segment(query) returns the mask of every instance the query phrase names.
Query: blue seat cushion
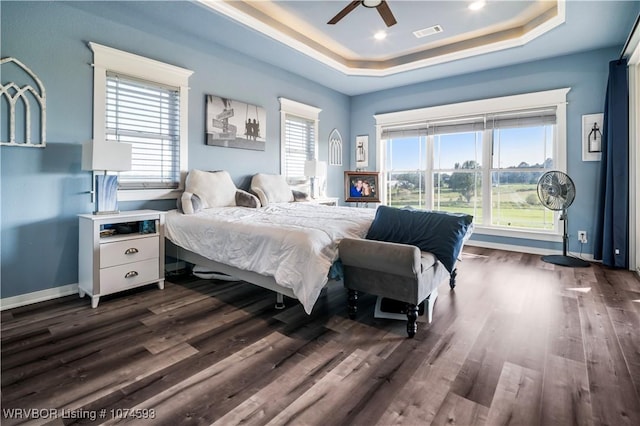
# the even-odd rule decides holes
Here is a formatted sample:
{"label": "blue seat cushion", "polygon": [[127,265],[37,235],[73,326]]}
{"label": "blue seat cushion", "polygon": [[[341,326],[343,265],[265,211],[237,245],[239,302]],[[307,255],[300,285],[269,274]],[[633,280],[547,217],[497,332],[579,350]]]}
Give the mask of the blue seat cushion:
{"label": "blue seat cushion", "polygon": [[413,245],[424,251],[432,253],[444,266],[450,272],[452,271],[462,248],[465,236],[473,220],[473,216],[453,213],[407,209],[402,209],[380,205],[377,210],[375,217],[368,231],[366,239]]}

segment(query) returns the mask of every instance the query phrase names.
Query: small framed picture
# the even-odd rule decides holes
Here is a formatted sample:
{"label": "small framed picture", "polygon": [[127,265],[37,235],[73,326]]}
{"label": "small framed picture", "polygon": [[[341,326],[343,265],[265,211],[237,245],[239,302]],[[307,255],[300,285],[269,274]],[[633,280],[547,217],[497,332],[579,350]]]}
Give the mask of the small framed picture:
{"label": "small framed picture", "polygon": [[345,193],[345,201],[348,202],[379,203],[379,172],[347,171],[344,173]]}
{"label": "small framed picture", "polygon": [[590,114],[582,116],[582,161],[601,161],[602,146],[603,114],[599,113],[600,114]]}
{"label": "small framed picture", "polygon": [[356,137],[356,149],[355,153],[356,163],[356,168],[363,168],[368,167],[369,159],[369,139],[368,135],[361,135]]}

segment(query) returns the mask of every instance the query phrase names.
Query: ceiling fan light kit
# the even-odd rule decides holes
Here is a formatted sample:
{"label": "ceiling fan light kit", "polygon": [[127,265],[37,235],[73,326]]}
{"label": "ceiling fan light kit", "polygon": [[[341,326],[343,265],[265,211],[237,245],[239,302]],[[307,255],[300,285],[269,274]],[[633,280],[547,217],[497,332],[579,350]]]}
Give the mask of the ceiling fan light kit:
{"label": "ceiling fan light kit", "polygon": [[363,0],[362,2],[363,6],[370,8],[374,8],[378,6],[382,3],[382,0]]}
{"label": "ceiling fan light kit", "polygon": [[398,23],[394,16],[385,0],[355,0],[350,3],[331,19],[327,24],[332,25],[337,23],[358,6],[361,5],[367,8],[375,8],[378,12],[388,28]]}

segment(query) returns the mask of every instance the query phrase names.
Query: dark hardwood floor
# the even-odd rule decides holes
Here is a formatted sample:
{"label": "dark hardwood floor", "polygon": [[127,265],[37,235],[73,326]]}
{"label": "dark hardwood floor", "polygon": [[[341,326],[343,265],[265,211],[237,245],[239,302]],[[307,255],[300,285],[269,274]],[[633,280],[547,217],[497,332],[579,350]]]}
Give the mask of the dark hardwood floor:
{"label": "dark hardwood floor", "polygon": [[289,299],[285,310],[275,311],[273,293],[248,284],[201,280],[186,276],[171,278],[162,292],[153,286],[101,299],[98,309],[91,309],[89,300],[72,296],[2,312],[1,360],[2,364],[2,424],[95,424],[338,425],[640,425],[640,281],[629,271],[611,270],[596,264],[584,269],[563,268],[541,262],[539,256],[469,247],[459,265],[458,284],[454,292],[443,282],[431,325],[420,323],[415,339],[406,339],[404,321],[373,319],[374,297],[363,295],[356,321],[347,319],[345,289],[335,284],[326,289],[309,317],[298,303]]}

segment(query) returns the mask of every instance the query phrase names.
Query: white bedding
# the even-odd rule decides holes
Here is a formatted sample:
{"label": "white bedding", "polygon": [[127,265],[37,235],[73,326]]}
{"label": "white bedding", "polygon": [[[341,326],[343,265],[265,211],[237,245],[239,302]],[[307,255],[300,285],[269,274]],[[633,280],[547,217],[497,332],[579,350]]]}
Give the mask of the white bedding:
{"label": "white bedding", "polygon": [[342,238],[364,238],[375,215],[375,209],[325,206],[308,203],[280,203],[257,209],[238,207],[223,207],[206,209],[194,215],[184,215],[175,210],[167,213],[165,224],[165,235],[175,244],[212,260],[239,268],[274,277],[279,285],[291,289],[302,304],[306,312],[310,314],[314,304],[327,281],[329,269],[338,256],[337,246]]}

